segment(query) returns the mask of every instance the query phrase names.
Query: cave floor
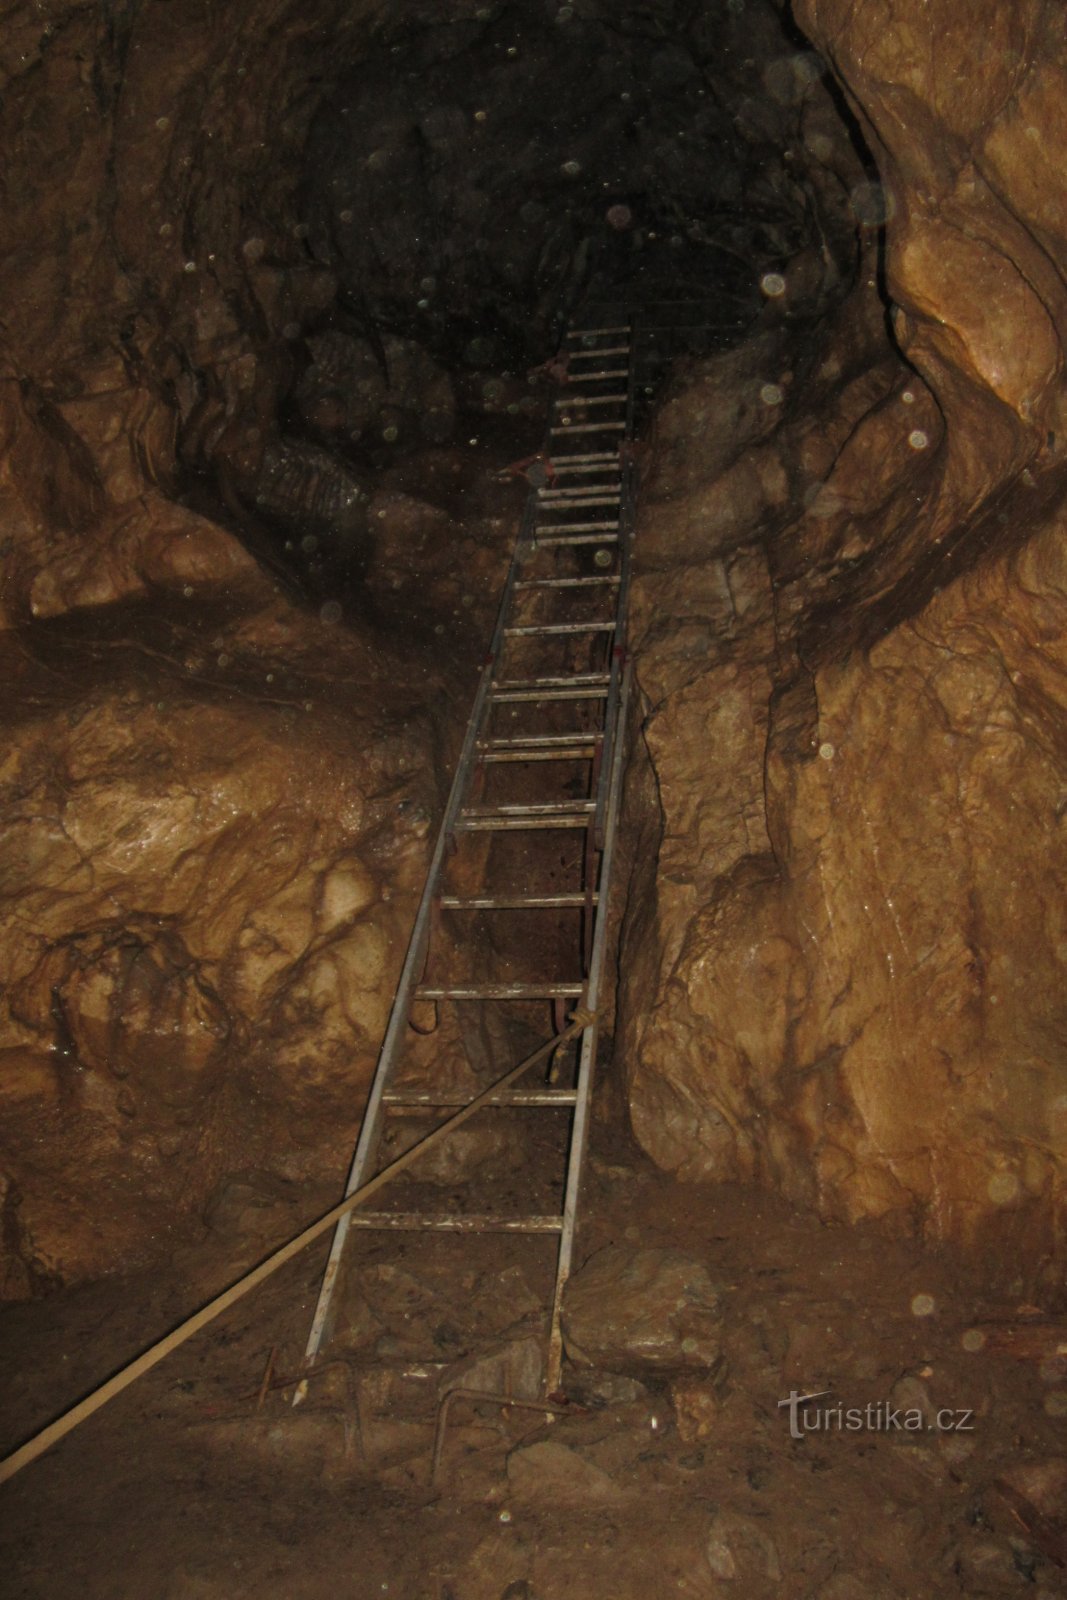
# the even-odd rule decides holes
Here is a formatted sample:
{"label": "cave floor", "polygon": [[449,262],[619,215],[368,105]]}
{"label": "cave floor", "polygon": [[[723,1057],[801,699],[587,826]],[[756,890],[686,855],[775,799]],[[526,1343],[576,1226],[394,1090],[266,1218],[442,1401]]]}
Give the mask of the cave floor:
{"label": "cave floor", "polygon": [[[686,1252],[706,1267],[723,1297],[722,1353],[711,1372],[606,1374],[568,1369],[567,1390],[584,1404],[549,1424],[539,1412],[456,1406],[437,1488],[429,1483],[433,1409],[419,1353],[454,1340],[449,1307],[419,1297],[421,1265],[409,1241],[390,1238],[371,1249],[370,1276],[392,1286],[400,1330],[379,1307],[373,1358],[351,1330],[343,1357],[296,1412],[281,1388],[257,1407],[257,1389],[272,1346],[278,1375],[295,1371],[317,1287],[322,1251],[300,1258],[16,1478],[4,1491],[0,1562],[5,1597],[304,1597],[401,1595],[407,1600],[615,1600],[662,1595],[826,1596],[828,1600],[1067,1594],[1063,1544],[1048,1476],[1063,1441],[1064,1362],[1035,1359],[1037,1314],[986,1293],[957,1264],[864,1227],[827,1226],[753,1190],[682,1186],[654,1169],[602,1119],[595,1129],[578,1259],[607,1244]],[[331,1200],[332,1195],[249,1188],[235,1193],[197,1250],[175,1251],[165,1269],[57,1293],[3,1311],[3,1444],[10,1448]],[[478,1240],[473,1275],[455,1278],[457,1293],[492,1315],[494,1290],[515,1309],[538,1274],[506,1236]],[[822,1428],[792,1439],[784,1397],[829,1389],[824,1407],[867,1408],[874,1424],[854,1431],[821,1412]],[[905,1418],[925,1417],[921,1431],[888,1424],[887,1404]],[[932,1408],[955,1412],[944,1432],[926,1426]]]}

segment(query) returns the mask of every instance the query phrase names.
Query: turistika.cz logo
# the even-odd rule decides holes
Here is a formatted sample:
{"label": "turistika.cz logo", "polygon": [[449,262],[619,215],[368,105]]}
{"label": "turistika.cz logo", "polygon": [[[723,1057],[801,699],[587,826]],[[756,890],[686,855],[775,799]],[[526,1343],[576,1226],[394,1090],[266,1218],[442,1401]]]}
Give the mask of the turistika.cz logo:
{"label": "turistika.cz logo", "polygon": [[847,1406],[840,1401],[826,1406],[814,1403],[830,1397],[832,1390],[805,1394],[792,1390],[787,1398],[778,1401],[778,1408],[788,1408],[790,1436],[799,1439],[810,1433],[871,1432],[891,1433],[896,1432],[956,1432],[973,1431],[973,1409],[942,1408],[934,1412],[918,1408],[897,1407],[886,1401],[870,1402],[864,1406]]}

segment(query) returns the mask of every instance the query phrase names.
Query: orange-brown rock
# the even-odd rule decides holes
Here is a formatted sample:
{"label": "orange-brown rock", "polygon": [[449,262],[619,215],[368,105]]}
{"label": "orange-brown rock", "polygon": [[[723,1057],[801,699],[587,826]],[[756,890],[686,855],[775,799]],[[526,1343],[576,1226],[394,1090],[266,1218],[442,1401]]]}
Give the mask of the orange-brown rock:
{"label": "orange-brown rock", "polygon": [[398,691],[388,653],[279,602],[267,607],[199,594],[198,600],[110,607],[106,626],[73,617],[9,633],[4,667],[19,693],[8,705],[1,801],[4,990],[0,1109],[4,1127],[5,1293],[16,1294],[54,1277],[80,1277],[158,1252],[169,1234],[186,1227],[227,1172],[259,1165],[291,1180],[341,1171],[380,1041],[424,863],[436,788],[421,693]]}

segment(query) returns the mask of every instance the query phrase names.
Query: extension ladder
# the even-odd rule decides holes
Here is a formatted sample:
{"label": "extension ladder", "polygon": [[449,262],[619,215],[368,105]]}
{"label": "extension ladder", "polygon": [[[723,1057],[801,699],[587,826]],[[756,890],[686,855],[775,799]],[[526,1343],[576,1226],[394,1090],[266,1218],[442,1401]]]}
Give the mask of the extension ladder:
{"label": "extension ladder", "polygon": [[[629,678],[624,652],[636,475],[632,447],[635,394],[635,333],[630,315],[603,326],[570,328],[550,369],[561,382],[554,396],[544,451],[527,465],[530,491],[504,589],[499,614],[421,898],[346,1186],[346,1196],[371,1179],[381,1164],[383,1132],[392,1114],[412,1110],[447,1113],[475,1097],[422,1087],[413,1093],[397,1081],[397,1068],[414,1009],[459,1004],[519,1007],[528,1026],[532,1006],[550,1043],[570,1006],[592,1015],[579,1035],[564,1087],[555,1072],[537,1088],[508,1090],[491,1103],[532,1111],[564,1108],[570,1119],[560,1211],[545,1216],[420,1211],[349,1212],[337,1225],[305,1349],[309,1369],[329,1336],[334,1298],[354,1228],[543,1234],[558,1240],[554,1290],[546,1319],[545,1396],[558,1390],[562,1364],[561,1299],[571,1266],[598,1035],[597,1012],[605,963],[609,889],[621,785]],[[572,913],[580,923],[571,972],[509,971],[506,981],[483,981],[468,974],[430,975],[432,963],[462,964],[464,919],[487,914]],[[566,886],[540,881],[537,833],[565,829],[571,841],[552,866],[572,873]],[[449,865],[465,838],[480,835],[464,884],[449,888]],[[507,835],[525,837],[527,854],[506,854]],[[440,936],[444,916],[456,918],[450,942]]]}

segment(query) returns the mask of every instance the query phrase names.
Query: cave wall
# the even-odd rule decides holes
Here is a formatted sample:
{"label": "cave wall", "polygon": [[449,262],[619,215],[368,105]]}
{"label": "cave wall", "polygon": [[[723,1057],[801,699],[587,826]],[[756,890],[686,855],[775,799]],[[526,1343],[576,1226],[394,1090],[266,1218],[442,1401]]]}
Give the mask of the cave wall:
{"label": "cave wall", "polygon": [[828,1215],[984,1248],[995,1276],[1057,1284],[1062,1261],[1067,1147],[1061,813],[1067,755],[1063,664],[1065,609],[1062,445],[1063,175],[1049,163],[1063,142],[1064,66],[1061,20],[1052,6],[836,5],[810,0],[796,14],[843,84],[880,165],[887,221],[883,272],[895,348],[885,339],[877,260],[828,336],[811,346],[755,345],[681,379],[659,420],[660,442],[642,513],[637,668],[648,706],[643,755],[658,799],[659,869],[654,883],[637,881],[623,963],[626,1060],[635,1131],[659,1162],[692,1179],[743,1177],[772,1186]]}

